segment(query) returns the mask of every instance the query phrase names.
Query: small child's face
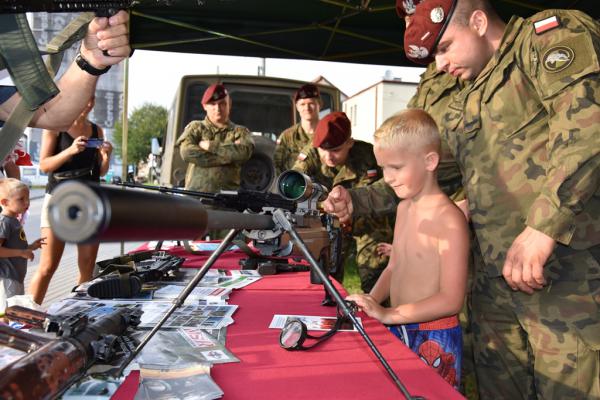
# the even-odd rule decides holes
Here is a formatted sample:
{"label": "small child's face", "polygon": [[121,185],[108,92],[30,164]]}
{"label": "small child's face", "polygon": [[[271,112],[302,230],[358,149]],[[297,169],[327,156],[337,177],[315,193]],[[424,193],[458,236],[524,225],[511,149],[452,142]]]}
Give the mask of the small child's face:
{"label": "small child's face", "polygon": [[25,187],[14,191],[6,198],[2,200],[2,204],[3,212],[8,215],[15,216],[24,213],[28,209],[30,204],[29,195],[29,189]]}
{"label": "small child's face", "polygon": [[382,148],[375,146],[374,152],[378,165],[382,168],[385,182],[393,189],[397,196],[403,199],[412,198],[420,192],[426,182],[429,172],[427,168],[423,152],[417,151],[415,152],[399,146],[393,146],[390,148]]}

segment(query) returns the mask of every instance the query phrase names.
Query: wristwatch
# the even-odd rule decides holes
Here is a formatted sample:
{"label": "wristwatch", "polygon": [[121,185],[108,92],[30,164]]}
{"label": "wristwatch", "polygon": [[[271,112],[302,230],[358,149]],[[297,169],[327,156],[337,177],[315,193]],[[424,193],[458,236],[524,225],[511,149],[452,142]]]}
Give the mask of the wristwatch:
{"label": "wristwatch", "polygon": [[98,76],[108,72],[111,67],[112,66],[108,66],[102,69],[95,68],[95,67],[91,65],[88,61],[84,59],[80,52],[78,53],[75,59],[75,62],[81,69],[94,76]]}

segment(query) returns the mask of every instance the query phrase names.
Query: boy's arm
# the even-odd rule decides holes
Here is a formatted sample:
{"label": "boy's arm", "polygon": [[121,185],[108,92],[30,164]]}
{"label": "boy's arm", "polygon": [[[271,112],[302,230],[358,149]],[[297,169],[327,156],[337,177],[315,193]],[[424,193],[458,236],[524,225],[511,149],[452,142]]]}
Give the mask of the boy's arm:
{"label": "boy's arm", "polygon": [[6,239],[2,238],[0,240],[0,258],[20,257],[28,259],[33,261],[34,256],[32,250],[28,249],[12,249],[4,247],[3,244]]}
{"label": "boy's arm", "polygon": [[368,295],[371,297],[379,304],[386,300],[390,294],[390,286],[392,270],[391,268],[393,260],[390,258],[388,265],[383,271]]}
{"label": "boy's arm", "polygon": [[31,250],[36,250],[42,247],[42,245],[45,245],[45,237],[43,237],[36,240],[30,244],[28,245],[28,249]]}

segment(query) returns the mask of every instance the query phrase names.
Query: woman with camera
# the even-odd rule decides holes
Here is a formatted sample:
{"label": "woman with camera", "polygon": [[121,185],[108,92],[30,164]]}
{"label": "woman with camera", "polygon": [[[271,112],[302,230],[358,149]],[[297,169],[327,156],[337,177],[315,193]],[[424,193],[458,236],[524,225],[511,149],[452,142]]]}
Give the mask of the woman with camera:
{"label": "woman with camera", "polygon": [[[93,108],[96,98],[92,97],[82,112],[67,131],[43,130],[40,156],[40,168],[43,172],[48,173],[48,182],[41,214],[41,227],[42,237],[46,237],[46,245],[42,248],[39,267],[30,284],[30,291],[36,303],[42,304],[51,279],[58,266],[64,250],[65,243],[55,236],[50,228],[48,220],[48,204],[55,186],[65,180],[75,179],[92,182],[99,182],[101,176],[105,175],[109,168],[112,145],[104,139],[104,132],[99,126],[88,120],[88,115]],[[99,246],[99,242],[90,244],[79,244],[77,249],[79,273],[79,284],[91,280]]]}

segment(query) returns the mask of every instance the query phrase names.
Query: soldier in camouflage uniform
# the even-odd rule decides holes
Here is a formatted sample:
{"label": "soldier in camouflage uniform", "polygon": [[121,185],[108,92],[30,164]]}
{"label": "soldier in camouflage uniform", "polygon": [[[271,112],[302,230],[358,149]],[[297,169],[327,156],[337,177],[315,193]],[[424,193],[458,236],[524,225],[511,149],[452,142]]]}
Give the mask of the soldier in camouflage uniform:
{"label": "soldier in camouflage uniform", "polygon": [[[306,147],[298,156],[293,169],[304,173],[330,189],[335,186],[340,185],[347,188],[365,186],[371,184],[382,177],[382,170],[378,167],[373,151],[373,146],[368,143],[352,139],[350,122],[343,112],[333,112],[321,120],[317,126],[312,144]],[[381,242],[391,242],[393,235],[393,215],[385,216],[356,218],[352,224],[352,236],[356,242],[356,257],[362,290],[368,294],[387,264],[388,257],[380,256],[377,251],[377,244]],[[341,279],[340,275],[335,278]]]}
{"label": "soldier in camouflage uniform", "polygon": [[291,169],[298,155],[302,149],[311,143],[314,131],[319,121],[319,113],[321,105],[321,100],[319,91],[317,86],[313,84],[306,84],[299,88],[294,97],[294,101],[296,109],[300,117],[300,122],[288,128],[282,132],[278,138],[273,158],[276,172],[276,176],[287,170]]}
{"label": "soldier in camouflage uniform", "polygon": [[478,267],[472,298],[476,369],[481,398],[600,398],[600,134],[600,24],[581,12],[570,10],[547,10],[526,19],[514,17],[506,26],[486,1],[462,0],[429,0],[419,5],[405,36],[406,55],[414,59],[427,54],[436,54],[437,68],[473,83],[454,96],[443,121],[446,138],[463,172],[469,211],[484,260]]}
{"label": "soldier in camouflage uniform", "polygon": [[[236,125],[229,120],[231,105],[231,100],[224,86],[219,84],[215,84],[208,87],[202,98],[202,105],[206,112],[206,118],[201,121],[193,121],[188,124],[176,144],[180,147],[180,153],[183,160],[189,163],[186,174],[185,189],[206,192],[217,192],[221,190],[239,190],[241,181],[241,165],[251,157],[254,147],[249,130],[245,127]],[[208,233],[210,239],[224,238],[227,230],[216,230]]]}
{"label": "soldier in camouflage uniform", "polygon": [[234,124],[229,119],[231,101],[226,90],[222,84],[209,85],[202,98],[202,105],[207,114],[204,120],[190,122],[177,142],[182,159],[188,163],[185,184],[185,189],[207,192],[217,192],[221,190],[238,190],[240,186],[241,165],[251,157],[254,147],[249,130],[245,127]]}

